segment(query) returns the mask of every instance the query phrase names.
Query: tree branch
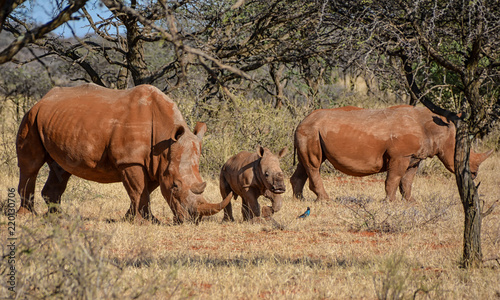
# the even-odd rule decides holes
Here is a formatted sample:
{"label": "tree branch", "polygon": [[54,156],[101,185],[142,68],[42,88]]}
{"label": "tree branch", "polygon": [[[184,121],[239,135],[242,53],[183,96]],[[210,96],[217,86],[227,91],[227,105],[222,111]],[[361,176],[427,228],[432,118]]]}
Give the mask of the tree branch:
{"label": "tree branch", "polygon": [[458,66],[454,64],[440,55],[439,52],[432,47],[429,41],[425,36],[422,31],[422,30],[415,20],[413,20],[413,24],[412,24],[416,31],[418,35],[422,45],[428,54],[439,64],[447,69],[452,71],[463,76],[464,74],[462,69]]}
{"label": "tree branch", "polygon": [[389,54],[399,56],[403,64],[404,74],[406,78],[406,82],[408,85],[411,97],[415,101],[413,105],[415,105],[417,100],[419,101],[430,110],[435,113],[442,116],[455,123],[461,118],[458,115],[448,110],[442,108],[434,104],[427,96],[423,95],[420,89],[417,84],[413,75],[413,70],[409,58],[401,51]]}
{"label": "tree branch", "polygon": [[483,218],[487,216],[492,213],[496,206],[499,202],[500,200],[495,200],[497,201],[494,201],[492,205],[484,212],[481,213],[481,218]]}
{"label": "tree branch", "polygon": [[13,42],[5,49],[0,53],[0,64],[10,61],[25,45],[43,37],[47,34],[71,19],[71,15],[83,7],[88,0],[76,0],[59,13],[58,16],[51,21],[43,25],[25,33],[18,38]]}
{"label": "tree branch", "polygon": [[12,11],[18,6],[26,1],[27,0],[5,0],[1,6],[0,7],[0,34],[2,30],[5,22],[5,21]]}

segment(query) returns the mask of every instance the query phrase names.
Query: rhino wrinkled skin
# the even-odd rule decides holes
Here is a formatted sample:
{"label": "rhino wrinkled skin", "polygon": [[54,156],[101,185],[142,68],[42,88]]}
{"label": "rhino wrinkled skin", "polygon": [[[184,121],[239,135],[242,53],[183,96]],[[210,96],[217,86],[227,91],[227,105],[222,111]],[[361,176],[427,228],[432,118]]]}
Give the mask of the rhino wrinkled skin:
{"label": "rhino wrinkled skin", "polygon": [[34,213],[34,194],[36,177],[43,164],[47,163],[50,169],[49,175],[41,194],[49,206],[49,212],[57,212],[61,196],[71,175],[102,183],[122,182],[130,198],[131,204],[125,216],[129,219],[143,218],[157,222],[150,209],[150,193],[159,186],[174,215],[174,222],[181,223],[187,218],[192,218],[198,221],[202,216],[214,214],[221,210],[231,201],[230,197],[217,204],[208,203],[202,195],[206,185],[199,174],[199,159],[201,151],[201,140],[207,129],[205,123],[197,123],[195,129],[191,132],[176,105],[171,99],[155,87],[148,85],[142,85],[126,90],[113,90],[91,84],[75,87],[53,88],[25,114],[20,126],[16,143],[20,176],[18,191],[21,197],[21,206],[18,213]]}
{"label": "rhino wrinkled skin", "polygon": [[[285,192],[285,188],[284,175],[280,167],[279,160],[288,152],[286,147],[281,150],[278,155],[273,154],[270,150],[259,146],[256,152],[251,152],[243,151],[235,155],[228,160],[221,169],[220,178],[220,191],[223,199],[233,192],[235,200],[239,195],[242,199],[242,209],[243,219],[246,221],[261,217],[260,205],[257,198],[262,195],[271,200],[273,206],[264,206],[262,209],[262,217],[268,218],[273,214],[281,209],[282,203],[282,199],[281,194]],[[231,202],[224,209],[224,221],[234,221]]]}
{"label": "rhino wrinkled skin", "polygon": [[[449,171],[454,172],[455,127],[453,123],[423,107],[415,107],[407,105],[402,105],[381,109],[363,109],[352,106],[332,109],[323,109],[315,110],[300,123],[295,131],[294,146],[299,161],[296,170],[290,180],[295,198],[303,198],[302,193],[306,180],[309,179],[309,187],[317,196],[318,200],[328,200],[329,196],[325,191],[319,170],[322,163],[327,160],[338,170],[351,176],[364,176],[387,171],[387,175],[385,183],[386,199],[391,201],[395,200],[398,186],[405,200],[413,201],[411,193],[412,183],[420,162],[429,157],[437,156]],[[470,151],[470,167],[472,175],[476,176],[480,165],[493,151],[480,154]]]}

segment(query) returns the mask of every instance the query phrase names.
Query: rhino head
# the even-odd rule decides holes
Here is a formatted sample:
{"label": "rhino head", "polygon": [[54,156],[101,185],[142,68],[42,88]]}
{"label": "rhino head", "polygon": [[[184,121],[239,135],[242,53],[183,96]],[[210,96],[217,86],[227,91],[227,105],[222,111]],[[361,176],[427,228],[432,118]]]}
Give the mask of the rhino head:
{"label": "rhino head", "polygon": [[219,203],[208,203],[202,195],[205,189],[207,183],[202,180],[199,170],[199,161],[201,153],[201,141],[203,136],[207,129],[205,123],[198,122],[193,133],[185,130],[183,126],[179,126],[172,138],[172,142],[169,150],[160,164],[160,186],[162,194],[169,205],[174,215],[174,223],[181,223],[185,220],[190,219],[198,223],[202,217],[212,215],[217,213],[225,207],[231,200],[232,193]]}
{"label": "rhino head", "polygon": [[283,172],[280,167],[280,160],[288,151],[286,147],[280,150],[278,155],[273,154],[269,149],[259,146],[257,148],[257,153],[259,157],[256,177],[262,183],[265,190],[264,195],[272,201],[272,208],[273,212],[279,211],[282,205],[282,197],[277,195],[284,193],[286,189]]}

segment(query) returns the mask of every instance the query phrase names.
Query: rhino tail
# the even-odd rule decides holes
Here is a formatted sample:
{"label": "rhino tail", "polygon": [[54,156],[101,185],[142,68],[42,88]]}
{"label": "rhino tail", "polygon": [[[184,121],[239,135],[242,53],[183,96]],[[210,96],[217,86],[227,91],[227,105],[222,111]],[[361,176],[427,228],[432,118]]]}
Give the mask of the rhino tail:
{"label": "rhino tail", "polygon": [[294,139],[293,148],[294,148],[293,155],[293,166],[297,165],[296,164],[297,147],[297,130],[296,130],[294,135]]}
{"label": "rhino tail", "polygon": [[319,141],[320,145],[321,155],[321,163],[323,163],[323,162],[326,158],[325,148],[326,148],[324,139],[323,138],[320,132],[318,132]]}
{"label": "rhino tail", "polygon": [[38,105],[36,105],[28,111],[24,116],[19,127],[18,132],[16,136],[16,148],[18,156],[22,156],[25,152],[31,160],[33,159],[32,154],[35,153],[45,157],[46,150],[43,144],[42,139],[40,133],[40,129],[38,125],[38,113],[39,109]]}

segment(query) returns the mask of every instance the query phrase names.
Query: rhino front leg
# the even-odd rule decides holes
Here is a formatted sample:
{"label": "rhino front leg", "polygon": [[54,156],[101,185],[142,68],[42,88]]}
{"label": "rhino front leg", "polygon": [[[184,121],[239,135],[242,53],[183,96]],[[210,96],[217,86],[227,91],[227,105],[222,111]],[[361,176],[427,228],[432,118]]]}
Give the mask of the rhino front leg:
{"label": "rhino front leg", "polygon": [[131,200],[131,205],[125,216],[125,219],[134,220],[138,217],[155,222],[159,222],[152,214],[149,206],[150,198],[146,173],[143,167],[139,165],[131,165],[133,166],[128,166],[122,170],[122,176],[123,184]]}
{"label": "rhino front leg", "polygon": [[256,217],[260,217],[261,213],[260,209],[260,205],[258,202],[258,198],[261,194],[257,191],[249,190],[250,191],[246,192],[244,196],[242,196],[242,212],[244,221],[247,221],[252,219]]}
{"label": "rhino front leg", "polygon": [[153,191],[157,188],[158,188],[159,184],[158,182],[150,181],[149,181],[147,185],[147,196],[148,200],[146,201],[144,206],[140,211],[143,218],[150,220],[154,223],[156,224],[160,224],[160,221],[152,214],[150,206],[151,201],[150,200],[150,196]]}
{"label": "rhino front leg", "polygon": [[263,206],[262,209],[262,215],[264,218],[268,218],[272,215],[280,210],[282,206],[283,201],[281,195],[272,193],[270,191],[266,191],[265,195],[264,196],[272,201],[272,206]]}

